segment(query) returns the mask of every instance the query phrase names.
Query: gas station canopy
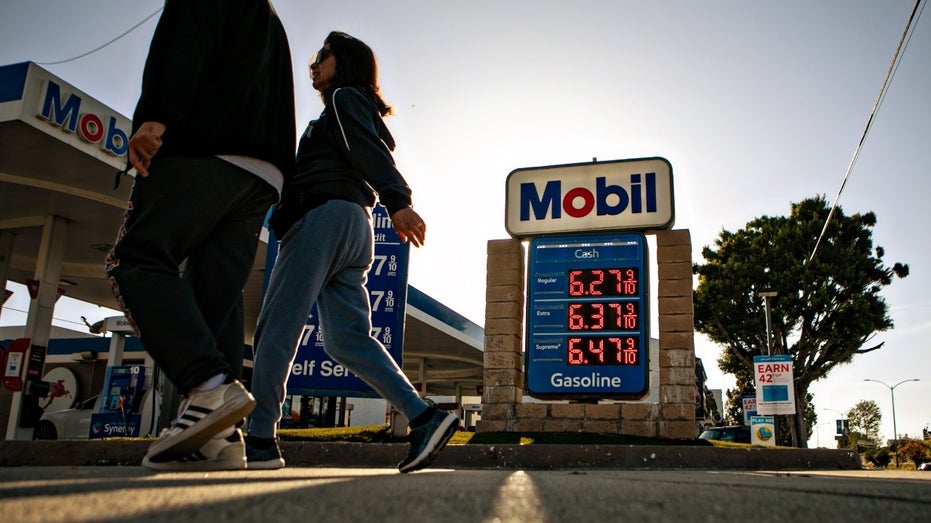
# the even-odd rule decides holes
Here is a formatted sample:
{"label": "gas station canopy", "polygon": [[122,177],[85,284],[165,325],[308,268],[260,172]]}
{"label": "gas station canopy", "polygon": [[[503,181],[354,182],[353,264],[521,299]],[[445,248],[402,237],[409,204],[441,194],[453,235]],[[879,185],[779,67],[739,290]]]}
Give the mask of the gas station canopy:
{"label": "gas station canopy", "polygon": [[[115,237],[130,191],[131,183],[124,183],[114,191],[114,176],[124,163],[126,135],[130,128],[130,121],[30,62],[0,67],[0,224],[0,231],[13,234],[12,249],[6,279],[21,283],[34,278],[37,265],[41,262],[40,244],[45,222],[52,216],[63,218],[68,223],[59,286],[66,296],[111,308],[117,308],[103,269],[103,260]],[[114,154],[100,145],[106,138],[116,145]]]}

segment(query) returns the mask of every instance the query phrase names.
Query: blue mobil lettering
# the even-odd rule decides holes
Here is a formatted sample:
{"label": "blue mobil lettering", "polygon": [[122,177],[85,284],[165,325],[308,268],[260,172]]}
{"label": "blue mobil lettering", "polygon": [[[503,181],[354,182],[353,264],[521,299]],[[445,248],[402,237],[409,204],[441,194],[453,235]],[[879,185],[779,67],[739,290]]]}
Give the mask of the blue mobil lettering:
{"label": "blue mobil lettering", "polygon": [[38,117],[70,134],[77,134],[80,138],[89,143],[95,144],[99,143],[102,150],[112,155],[119,157],[125,155],[128,149],[128,137],[126,132],[117,127],[117,119],[113,116],[109,116],[105,125],[102,118],[94,113],[81,113],[82,98],[76,94],[70,92],[65,99],[59,84],[49,79],[46,83],[45,93]]}
{"label": "blue mobil lettering", "polygon": [[[580,218],[590,215],[593,211],[599,216],[620,214],[629,209],[631,214],[650,213],[657,213],[656,173],[648,172],[642,175],[638,173],[629,175],[629,184],[627,188],[617,185],[609,185],[606,177],[597,177],[594,195],[589,189],[582,187],[572,188],[563,193],[562,180],[551,180],[546,183],[541,194],[537,191],[537,184],[532,182],[520,183],[520,221],[562,218],[563,210],[569,217]],[[615,202],[609,203],[609,197],[614,197]]]}
{"label": "blue mobil lettering", "polygon": [[550,383],[553,387],[560,388],[603,388],[616,389],[621,386],[621,378],[617,376],[603,376],[597,372],[593,372],[589,375],[583,376],[567,376],[558,372],[551,375]]}

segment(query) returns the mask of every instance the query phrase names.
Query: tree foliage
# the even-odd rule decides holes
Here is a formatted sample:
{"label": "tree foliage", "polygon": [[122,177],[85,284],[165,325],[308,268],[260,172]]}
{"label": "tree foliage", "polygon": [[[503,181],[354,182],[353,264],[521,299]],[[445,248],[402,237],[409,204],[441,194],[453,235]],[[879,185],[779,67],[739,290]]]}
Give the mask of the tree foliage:
{"label": "tree foliage", "polygon": [[927,462],[931,461],[931,445],[927,442],[912,439],[900,443],[899,450],[899,455],[913,462],[917,466]]}
{"label": "tree foliage", "polygon": [[875,401],[869,400],[862,400],[852,407],[848,412],[849,427],[851,432],[860,436],[860,442],[875,446],[880,446],[881,444],[879,433],[880,424],[882,417],[880,409]]}
{"label": "tree foliage", "polygon": [[830,207],[822,196],[792,204],[789,217],[761,217],[748,222],[744,229],[734,232],[723,230],[713,246],[703,248],[704,263],[693,266],[699,280],[695,296],[695,328],[725,349],[717,362],[722,371],[736,375],[739,389],[753,383],[753,356],[767,354],[765,303],[759,292],[776,291],[779,295],[771,300],[772,354],[791,354],[793,360],[797,408],[806,413],[807,391],[811,383],[826,376],[835,366],[850,362],[855,355],[879,349],[883,343],[867,345],[875,335],[893,327],[886,303],[879,292],[895,278],[908,276],[908,266],[898,263],[889,268],[883,264],[884,249],[873,246],[872,231],[877,217],[871,212],[847,216],[837,207],[815,256],[809,260],[830,212]]}

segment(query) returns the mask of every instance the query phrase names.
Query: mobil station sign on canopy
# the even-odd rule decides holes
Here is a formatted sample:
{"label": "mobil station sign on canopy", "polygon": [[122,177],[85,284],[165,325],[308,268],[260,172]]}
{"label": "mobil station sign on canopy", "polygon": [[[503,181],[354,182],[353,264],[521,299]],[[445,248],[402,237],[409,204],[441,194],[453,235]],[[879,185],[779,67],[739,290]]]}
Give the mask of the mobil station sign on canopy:
{"label": "mobil station sign on canopy", "polygon": [[25,62],[0,67],[0,121],[18,120],[107,163],[120,168],[125,165],[131,121],[112,110],[78,89],[31,62]]}
{"label": "mobil station sign on canopy", "polygon": [[666,159],[658,157],[516,169],[508,175],[506,186],[506,230],[514,237],[523,238],[531,236],[582,231],[653,230],[670,228],[674,222],[672,168]]}

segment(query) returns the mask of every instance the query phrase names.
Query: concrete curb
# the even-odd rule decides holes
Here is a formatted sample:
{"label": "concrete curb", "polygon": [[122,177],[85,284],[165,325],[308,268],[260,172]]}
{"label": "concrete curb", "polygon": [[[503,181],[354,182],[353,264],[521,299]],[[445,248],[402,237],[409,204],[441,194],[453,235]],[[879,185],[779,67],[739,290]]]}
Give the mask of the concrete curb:
{"label": "concrete curb", "polygon": [[[857,470],[861,468],[859,456],[852,450],[804,449],[727,448],[707,446],[562,445],[449,445],[431,466],[436,468],[549,470],[587,468],[644,469],[790,470]],[[152,440],[64,440],[60,441],[0,441],[0,467],[25,466],[138,466]],[[408,446],[402,443],[330,443],[282,441],[281,446],[287,465],[306,467],[392,468],[405,457]]]}

